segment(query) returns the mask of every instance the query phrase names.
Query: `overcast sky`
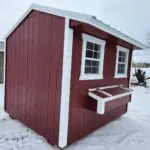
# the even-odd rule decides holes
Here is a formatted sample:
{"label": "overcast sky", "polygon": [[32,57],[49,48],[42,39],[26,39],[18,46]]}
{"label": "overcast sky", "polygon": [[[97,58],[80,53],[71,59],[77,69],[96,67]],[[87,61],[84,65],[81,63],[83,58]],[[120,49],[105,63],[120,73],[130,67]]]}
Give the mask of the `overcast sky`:
{"label": "overcast sky", "polygon": [[[32,3],[35,3],[49,6],[62,9],[75,11],[78,12],[82,12],[94,15],[99,19],[115,28],[136,39],[144,43],[145,44],[147,43],[146,32],[150,30],[150,0],[95,0],[27,0],[23,1],[17,0],[0,0],[0,40],[4,40],[2,39],[12,26],[16,22]],[[150,50],[145,51],[147,52],[137,52],[134,56],[134,61],[149,61],[150,63]]]}

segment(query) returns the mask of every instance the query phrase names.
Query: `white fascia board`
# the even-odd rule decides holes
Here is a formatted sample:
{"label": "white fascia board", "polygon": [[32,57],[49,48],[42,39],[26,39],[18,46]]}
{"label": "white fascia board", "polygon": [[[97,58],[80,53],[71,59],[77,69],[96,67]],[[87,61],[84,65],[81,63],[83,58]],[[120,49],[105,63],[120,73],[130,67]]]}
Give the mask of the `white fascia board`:
{"label": "white fascia board", "polygon": [[35,4],[33,4],[31,5],[32,9],[40,11],[51,14],[56,15],[62,17],[66,17],[72,19],[76,19],[80,21],[85,20],[90,20],[93,16],[91,15],[80,13],[70,11],[58,9],[52,7],[39,5]]}
{"label": "white fascia board", "polygon": [[102,21],[98,20],[94,16],[85,14],[79,13],[68,11],[57,9],[50,7],[43,6],[35,4],[32,4],[31,6],[21,18],[15,25],[8,33],[5,37],[6,39],[13,31],[21,22],[31,11],[32,10],[36,10],[51,14],[53,14],[62,17],[69,17],[67,18],[79,21],[84,22],[93,26],[99,29],[112,35],[125,41],[138,47],[142,49],[146,49],[148,48],[147,46],[132,38],[117,30],[113,28],[108,25],[103,23]]}
{"label": "white fascia board", "polygon": [[73,19],[81,21],[90,20],[92,17],[92,15],[88,15],[80,13],[79,13],[68,11],[63,10],[54,8],[52,7],[45,6],[34,4],[32,4],[26,12],[25,10],[25,12],[15,24],[6,35],[4,38],[4,41],[15,29],[25,18],[32,10],[35,10],[43,12],[54,15],[66,18],[66,17],[70,19]]}

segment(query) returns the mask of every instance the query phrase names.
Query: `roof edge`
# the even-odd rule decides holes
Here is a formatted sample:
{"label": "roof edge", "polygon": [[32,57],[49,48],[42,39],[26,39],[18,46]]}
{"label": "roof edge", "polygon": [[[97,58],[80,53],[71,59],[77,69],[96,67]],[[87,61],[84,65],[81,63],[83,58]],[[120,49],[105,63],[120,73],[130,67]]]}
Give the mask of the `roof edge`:
{"label": "roof edge", "polygon": [[63,17],[67,17],[67,18],[76,20],[87,23],[99,29],[112,35],[129,43],[137,47],[137,49],[148,49],[148,46],[147,46],[136,40],[123,33],[119,31],[114,28],[113,28],[99,20],[94,17],[95,16],[80,13],[68,11],[58,9],[46,6],[38,5],[33,3],[29,8],[21,17],[11,29],[6,35],[4,38],[4,41],[16,28],[24,19],[32,10],[35,10],[47,13],[52,14]]}
{"label": "roof edge", "polygon": [[32,10],[33,5],[32,7],[33,3],[28,9],[28,10],[24,12],[22,16],[21,16],[19,20],[18,18],[18,20],[12,27],[4,37],[3,40],[5,41],[9,36],[17,27],[25,18]]}
{"label": "roof edge", "polygon": [[95,27],[98,27],[105,32],[106,32],[112,35],[125,41],[131,44],[136,46],[137,47],[139,48],[137,49],[148,49],[149,47],[142,43],[129,36],[125,34],[120,31],[116,30],[115,28],[111,27],[110,26],[106,24],[101,21],[98,20],[94,18],[92,18],[92,20],[90,24],[94,24]]}

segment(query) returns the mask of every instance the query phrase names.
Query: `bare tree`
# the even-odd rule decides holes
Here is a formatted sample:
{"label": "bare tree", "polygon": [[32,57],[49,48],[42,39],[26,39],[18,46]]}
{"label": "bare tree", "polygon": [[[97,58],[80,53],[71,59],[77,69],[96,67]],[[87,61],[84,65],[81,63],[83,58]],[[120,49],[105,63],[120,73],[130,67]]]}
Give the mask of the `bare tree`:
{"label": "bare tree", "polygon": [[137,69],[135,67],[135,72],[134,77],[135,75],[138,81],[138,85],[145,85],[143,86],[148,87],[147,84],[146,80],[150,78],[150,77],[146,78],[146,72],[140,69],[141,68]]}

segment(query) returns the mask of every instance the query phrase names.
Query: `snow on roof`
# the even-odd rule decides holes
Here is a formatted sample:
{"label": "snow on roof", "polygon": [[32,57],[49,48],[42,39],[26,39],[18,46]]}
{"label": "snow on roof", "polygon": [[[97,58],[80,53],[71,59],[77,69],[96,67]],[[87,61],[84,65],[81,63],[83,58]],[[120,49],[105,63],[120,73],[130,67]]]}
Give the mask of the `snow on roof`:
{"label": "snow on roof", "polygon": [[69,11],[62,10],[46,6],[36,5],[38,4],[32,4],[30,7],[23,15],[20,19],[8,33],[5,38],[7,38],[14,30],[23,20],[32,10],[35,10],[47,13],[52,14],[63,17],[71,19],[80,21],[91,25],[99,29],[112,35],[129,43],[132,44],[140,49],[147,49],[148,47],[140,42],[119,31],[106,24],[99,20],[94,16],[81,13],[80,13]]}
{"label": "snow on roof", "polygon": [[4,48],[4,42],[0,41],[0,49],[3,50]]}

